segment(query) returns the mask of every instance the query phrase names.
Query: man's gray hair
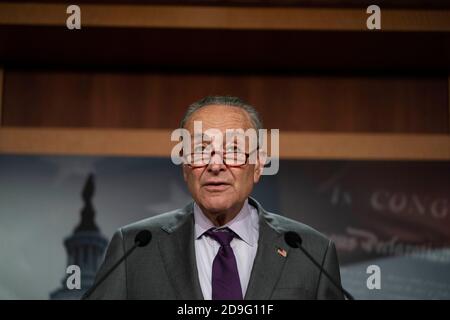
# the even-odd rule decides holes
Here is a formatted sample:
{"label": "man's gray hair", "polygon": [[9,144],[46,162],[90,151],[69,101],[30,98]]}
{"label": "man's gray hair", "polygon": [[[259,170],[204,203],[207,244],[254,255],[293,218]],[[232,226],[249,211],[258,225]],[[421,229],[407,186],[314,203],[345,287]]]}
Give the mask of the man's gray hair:
{"label": "man's gray hair", "polygon": [[259,114],[254,107],[247,103],[242,99],[237,97],[229,96],[208,96],[196,102],[195,102],[189,106],[181,122],[180,127],[183,128],[185,127],[187,121],[192,114],[198,110],[204,107],[212,105],[221,105],[240,108],[247,112],[254,127],[257,131],[259,137],[259,129],[263,129],[263,124]]}

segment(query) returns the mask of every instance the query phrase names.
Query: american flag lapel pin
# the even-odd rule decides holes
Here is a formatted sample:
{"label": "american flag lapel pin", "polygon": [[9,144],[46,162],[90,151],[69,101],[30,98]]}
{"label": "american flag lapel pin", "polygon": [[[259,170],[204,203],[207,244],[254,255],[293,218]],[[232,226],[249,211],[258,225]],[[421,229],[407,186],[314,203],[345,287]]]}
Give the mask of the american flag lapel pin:
{"label": "american flag lapel pin", "polygon": [[278,248],[277,251],[277,253],[281,256],[285,258],[287,257],[287,251],[281,248]]}

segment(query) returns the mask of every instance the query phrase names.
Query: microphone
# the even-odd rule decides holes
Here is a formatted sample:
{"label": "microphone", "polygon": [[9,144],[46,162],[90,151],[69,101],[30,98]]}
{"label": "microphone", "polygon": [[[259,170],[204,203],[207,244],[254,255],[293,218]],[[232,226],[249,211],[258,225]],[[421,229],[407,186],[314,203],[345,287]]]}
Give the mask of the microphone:
{"label": "microphone", "polygon": [[284,234],[285,242],[292,248],[299,248],[313,263],[317,268],[319,268],[322,273],[325,274],[328,279],[346,296],[348,300],[354,300],[354,297],[339,284],[335,281],[327,271],[316,261],[302,245],[302,239],[298,233],[291,231],[289,231]]}
{"label": "microphone", "polygon": [[99,280],[88,290],[85,293],[80,300],[86,300],[96,289],[122,262],[138,247],[144,247],[148,245],[152,238],[152,233],[148,230],[143,230],[138,232],[134,240],[134,245],[129,249],[125,253]]}

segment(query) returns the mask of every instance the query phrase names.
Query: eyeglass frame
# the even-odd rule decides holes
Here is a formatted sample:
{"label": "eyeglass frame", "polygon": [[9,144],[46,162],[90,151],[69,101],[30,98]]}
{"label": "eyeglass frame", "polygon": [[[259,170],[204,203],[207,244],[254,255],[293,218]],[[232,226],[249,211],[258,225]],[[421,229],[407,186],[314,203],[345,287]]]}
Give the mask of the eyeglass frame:
{"label": "eyeglass frame", "polygon": [[[241,152],[246,155],[245,156],[245,162],[242,164],[227,164],[223,155],[225,153],[223,152],[217,152],[216,150],[212,150],[210,153],[210,157],[209,162],[199,165],[193,165],[189,163],[184,164],[192,168],[200,168],[209,166],[212,158],[213,158],[214,154],[219,153],[221,154],[222,162],[222,163],[228,167],[235,167],[235,168],[244,166],[248,164],[248,160],[251,154],[260,149],[258,148],[255,149],[247,153],[245,152]],[[187,162],[186,156],[187,158],[187,155],[183,155]],[[189,155],[196,154],[194,153],[190,153]]]}

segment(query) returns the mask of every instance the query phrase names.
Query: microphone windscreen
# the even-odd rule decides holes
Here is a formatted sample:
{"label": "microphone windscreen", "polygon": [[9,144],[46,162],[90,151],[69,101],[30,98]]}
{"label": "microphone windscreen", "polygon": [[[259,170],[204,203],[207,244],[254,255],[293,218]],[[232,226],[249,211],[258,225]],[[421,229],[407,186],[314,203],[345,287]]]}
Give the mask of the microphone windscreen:
{"label": "microphone windscreen", "polygon": [[147,245],[151,241],[152,237],[152,233],[148,230],[142,230],[136,235],[135,239],[135,243],[138,244],[139,247],[143,247]]}
{"label": "microphone windscreen", "polygon": [[302,243],[302,239],[297,233],[292,231],[289,231],[284,234],[285,241],[290,247],[294,248],[298,248],[300,247]]}

